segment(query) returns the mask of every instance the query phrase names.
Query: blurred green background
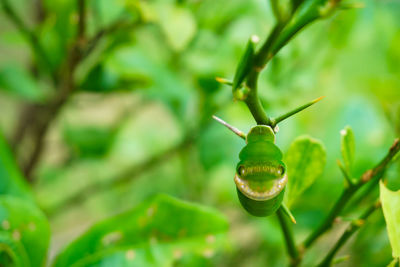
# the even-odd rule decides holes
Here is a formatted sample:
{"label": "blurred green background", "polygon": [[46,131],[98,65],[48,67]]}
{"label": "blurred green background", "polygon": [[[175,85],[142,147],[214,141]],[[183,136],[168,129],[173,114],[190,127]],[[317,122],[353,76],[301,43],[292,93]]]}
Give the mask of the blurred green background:
{"label": "blurred green background", "polygon": [[[250,217],[239,205],[233,180],[238,154],[244,142],[211,119],[211,115],[215,114],[242,130],[247,132],[255,123],[244,103],[233,101],[230,87],[218,84],[215,80],[217,76],[231,79],[249,36],[255,34],[265,39],[274,22],[268,2],[264,0],[180,0],[128,1],[88,0],[87,5],[87,35],[93,37],[100,31],[104,33],[90,54],[81,61],[75,72],[76,89],[51,123],[44,139],[42,155],[32,174],[34,198],[49,219],[52,233],[49,258],[53,259],[58,252],[96,222],[132,208],[155,194],[163,193],[211,207],[227,217],[229,228],[224,247],[197,264],[216,266],[281,266],[287,263],[284,241],[275,216],[264,218]],[[343,189],[343,179],[335,161],[340,157],[340,130],[349,125],[353,128],[356,139],[356,178],[385,155],[395,136],[400,135],[400,1],[365,0],[364,8],[341,11],[329,19],[316,22],[302,32],[271,61],[259,79],[259,93],[268,114],[275,116],[320,96],[327,96],[324,100],[281,124],[276,140],[283,153],[297,136],[307,134],[323,141],[327,151],[327,164],[322,177],[291,207],[298,223],[293,227],[297,240],[303,240],[310,231],[317,226]],[[45,105],[56,93],[46,67],[60,70],[75,34],[77,13],[75,0],[43,1],[45,16],[38,23],[34,13],[38,1],[14,0],[12,5],[23,20],[35,33],[47,56],[49,64],[35,58],[26,39],[5,14],[0,12],[0,130],[11,144],[23,110],[28,106]],[[369,218],[367,223],[338,254],[350,255],[350,259],[337,266],[384,266],[391,261],[391,251],[381,210]],[[304,267],[320,261],[347,224],[342,223],[331,232],[323,236],[305,257]],[[29,130],[15,148],[16,161],[24,167],[34,146]],[[400,168],[398,163],[387,173],[390,189],[400,189]],[[347,210],[349,217],[360,210]],[[362,210],[366,203],[361,202],[356,205]],[[376,188],[372,198],[376,198],[379,192]]]}

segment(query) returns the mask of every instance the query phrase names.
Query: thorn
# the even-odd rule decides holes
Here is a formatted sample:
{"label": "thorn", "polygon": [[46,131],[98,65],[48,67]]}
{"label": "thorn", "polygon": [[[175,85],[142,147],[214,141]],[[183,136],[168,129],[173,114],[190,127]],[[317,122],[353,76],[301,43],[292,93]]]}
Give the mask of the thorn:
{"label": "thorn", "polygon": [[240,137],[245,140],[246,140],[246,134],[241,131],[238,129],[232,126],[218,117],[214,115],[212,115],[212,118],[226,127]]}
{"label": "thorn", "polygon": [[216,76],[215,80],[220,83],[223,84],[229,85],[232,86],[233,84],[233,82],[225,78],[217,77]]}
{"label": "thorn", "polygon": [[298,224],[297,223],[294,216],[293,215],[287,206],[286,206],[283,202],[281,206],[283,211],[289,218],[294,224]]}
{"label": "thorn", "polygon": [[320,97],[319,97],[315,99],[312,101],[310,102],[313,104],[318,102],[325,98],[327,96],[322,96]]}
{"label": "thorn", "polygon": [[272,120],[273,124],[273,126],[277,125],[280,122],[292,116],[301,111],[318,102],[324,98],[326,97],[324,96],[323,96],[313,100],[312,101],[294,109],[295,110],[289,111],[289,112],[278,117]]}
{"label": "thorn", "polygon": [[365,4],[361,2],[358,2],[354,3],[347,3],[345,4],[343,3],[339,5],[339,8],[343,10],[354,9],[358,9],[365,8]]}

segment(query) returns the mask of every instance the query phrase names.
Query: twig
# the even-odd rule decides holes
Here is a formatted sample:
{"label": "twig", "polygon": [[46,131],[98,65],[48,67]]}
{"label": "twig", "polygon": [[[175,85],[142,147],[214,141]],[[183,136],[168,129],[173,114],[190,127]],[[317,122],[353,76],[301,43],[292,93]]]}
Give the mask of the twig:
{"label": "twig", "polygon": [[318,228],[316,228],[304,242],[302,247],[306,248],[310,247],[319,237],[329,229],[330,229],[335,219],[340,213],[344,208],[352,196],[365,184],[369,182],[373,183],[377,183],[384,173],[389,164],[394,156],[399,152],[400,148],[400,143],[399,139],[396,139],[386,155],[380,163],[376,165],[373,169],[366,171],[357,182],[353,185],[351,185],[345,189],[327,216]]}
{"label": "twig", "polygon": [[354,233],[365,224],[365,220],[377,209],[380,207],[380,204],[381,203],[377,202],[374,204],[365,211],[359,218],[351,223],[350,224],[336,243],[325,257],[318,266],[321,267],[325,267],[330,266],[333,259],[336,254],[339,250]]}
{"label": "twig", "polygon": [[46,10],[44,9],[43,2],[42,0],[34,0],[35,10],[35,19],[38,24],[43,22],[45,20],[46,16]]}
{"label": "twig", "polygon": [[88,40],[86,46],[82,52],[82,58],[86,58],[97,46],[101,39],[107,35],[121,29],[130,28],[138,25],[142,23],[142,21],[137,19],[134,23],[126,19],[120,19],[108,26],[98,31],[93,37]]}
{"label": "twig", "polygon": [[84,33],[85,35],[85,0],[77,0],[79,17],[78,20],[78,33],[74,43],[69,51],[65,65],[60,72],[63,76],[60,80],[59,92],[51,102],[43,109],[41,113],[35,114],[38,120],[38,124],[36,127],[36,134],[34,138],[34,148],[24,168],[24,172],[25,176],[29,182],[33,181],[32,173],[40,158],[42,150],[43,150],[44,138],[52,121],[56,118],[61,108],[67,101],[70,95],[75,90],[74,74],[75,70],[81,59],[82,46],[85,38]]}
{"label": "twig", "polygon": [[297,265],[297,263],[301,261],[301,258],[294,239],[294,236],[290,227],[288,223],[285,215],[281,208],[279,208],[276,213],[278,218],[285,241],[286,245],[287,251],[290,257],[290,265]]}
{"label": "twig", "polygon": [[78,41],[82,41],[85,39],[86,25],[86,0],[78,0],[78,26],[77,37]]}

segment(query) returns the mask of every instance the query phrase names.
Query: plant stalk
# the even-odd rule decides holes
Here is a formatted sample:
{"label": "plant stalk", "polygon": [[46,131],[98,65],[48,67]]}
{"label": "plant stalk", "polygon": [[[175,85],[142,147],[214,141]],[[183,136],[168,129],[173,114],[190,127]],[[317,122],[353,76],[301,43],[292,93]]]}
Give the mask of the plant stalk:
{"label": "plant stalk", "polygon": [[292,231],[282,208],[279,208],[276,213],[278,218],[286,245],[287,250],[288,254],[290,257],[290,265],[296,266],[301,260],[300,254],[296,246],[296,245]]}

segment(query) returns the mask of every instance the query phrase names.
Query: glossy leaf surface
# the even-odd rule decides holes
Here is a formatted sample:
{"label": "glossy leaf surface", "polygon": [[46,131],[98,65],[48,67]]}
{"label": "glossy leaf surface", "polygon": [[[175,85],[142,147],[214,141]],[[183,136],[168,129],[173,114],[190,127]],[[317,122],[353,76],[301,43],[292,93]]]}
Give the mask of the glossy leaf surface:
{"label": "glossy leaf surface", "polygon": [[12,195],[29,199],[32,199],[32,196],[26,183],[8,146],[2,134],[0,132],[0,195]]}
{"label": "glossy leaf surface", "polygon": [[[0,233],[0,259],[7,259],[17,266],[44,266],[46,259],[50,236],[50,228],[46,218],[42,212],[37,207],[25,200],[12,196],[2,196],[0,199],[0,220],[1,224]],[[1,253],[3,251],[6,253]]]}
{"label": "glossy leaf surface", "polygon": [[391,191],[384,185],[382,181],[380,181],[380,198],[385,219],[387,227],[387,230],[392,249],[392,254],[394,258],[400,258],[400,231],[399,227],[400,223],[400,190],[396,191]]}
{"label": "glossy leaf surface", "polygon": [[286,160],[285,162],[287,166],[288,182],[287,204],[291,206],[302,193],[314,183],[317,178],[321,176],[325,166],[326,160],[326,152],[324,146],[319,140],[306,136],[300,136],[291,145],[286,155]]}
{"label": "glossy leaf surface", "polygon": [[63,251],[56,260],[54,265],[58,267],[65,266],[107,265],[113,263],[119,266],[170,266],[184,255],[192,254],[210,257],[222,243],[224,234],[227,230],[227,222],[223,216],[215,211],[198,205],[192,204],[164,195],[159,195],[141,204],[132,210],[106,220],[97,224]]}

